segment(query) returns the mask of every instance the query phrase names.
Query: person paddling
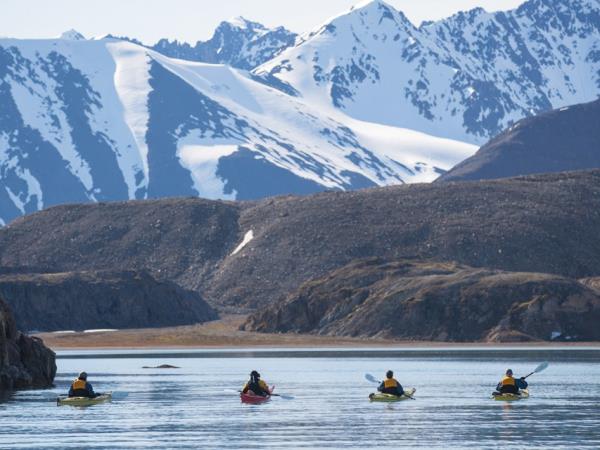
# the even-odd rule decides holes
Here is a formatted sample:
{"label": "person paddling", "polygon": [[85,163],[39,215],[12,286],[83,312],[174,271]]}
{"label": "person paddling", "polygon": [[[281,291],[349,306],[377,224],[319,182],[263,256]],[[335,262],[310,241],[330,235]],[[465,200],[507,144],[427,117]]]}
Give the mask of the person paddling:
{"label": "person paddling", "polygon": [[81,397],[94,398],[100,395],[95,393],[91,384],[87,382],[87,372],[81,372],[78,377],[72,383],[68,393],[68,397]]}
{"label": "person paddling", "polygon": [[513,376],[513,371],[509,368],[502,379],[498,384],[496,388],[497,391],[504,394],[504,393],[519,394],[519,390],[525,389],[528,387],[528,383],[525,381],[525,377],[522,377],[516,380]]}
{"label": "person paddling", "polygon": [[266,382],[260,379],[260,374],[255,370],[253,370],[250,375],[250,379],[244,386],[242,390],[244,394],[248,393],[249,391],[255,395],[265,397],[270,395],[270,389]]}
{"label": "person paddling", "polygon": [[404,393],[403,387],[401,385],[394,377],[393,371],[388,370],[386,374],[386,379],[378,386],[377,390],[380,392],[397,396],[399,397],[403,395]]}

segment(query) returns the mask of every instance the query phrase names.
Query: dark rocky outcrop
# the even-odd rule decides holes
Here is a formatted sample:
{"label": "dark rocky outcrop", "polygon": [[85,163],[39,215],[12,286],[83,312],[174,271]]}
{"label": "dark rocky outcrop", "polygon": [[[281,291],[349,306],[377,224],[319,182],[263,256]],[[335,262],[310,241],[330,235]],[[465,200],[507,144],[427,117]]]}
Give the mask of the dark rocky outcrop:
{"label": "dark rocky outcrop", "polygon": [[162,365],[154,366],[144,366],[141,368],[146,369],[179,369],[180,367],[168,364],[160,364]]}
{"label": "dark rocky outcrop", "polygon": [[[156,279],[167,279],[198,292],[212,304],[221,308],[250,309],[280,301],[306,281],[320,277],[357,259],[369,257],[431,259],[511,271],[552,273],[575,278],[600,276],[600,170],[487,181],[408,185],[349,192],[328,192],[305,197],[279,197],[253,203],[236,203],[191,199],[171,199],[117,203],[59,206],[18,219],[0,230],[0,266],[50,268],[54,271],[147,269]],[[251,229],[254,237],[238,253],[232,253]]]}
{"label": "dark rocky outcrop", "polygon": [[436,182],[465,180],[493,179],[533,174],[600,168],[600,99],[593,102],[558,109],[521,120],[480,148],[476,154],[460,163],[437,179]]}
{"label": "dark rocky outcrop", "polygon": [[172,282],[166,281],[157,281],[145,272],[124,271],[120,272],[108,271],[93,271],[87,272],[49,273],[42,274],[28,273],[0,275],[0,295],[11,305],[18,328],[26,330],[48,331],[65,330],[79,330],[95,328],[136,328],[193,324],[217,318],[216,313],[196,292],[184,289]]}
{"label": "dark rocky outcrop", "polygon": [[373,259],[354,262],[321,278],[305,283],[282,304],[275,305],[250,317],[244,326],[246,330],[269,332],[288,332],[311,333],[341,336],[377,337],[443,341],[514,341],[563,339],[568,340],[600,340],[600,294],[575,280],[549,274],[508,272],[485,269],[477,269],[452,263],[389,261]]}
{"label": "dark rocky outcrop", "polygon": [[44,346],[40,339],[27,336],[18,331],[14,320],[7,304],[0,298],[0,391],[25,388],[41,388],[51,386],[56,372],[55,356],[54,352]]}

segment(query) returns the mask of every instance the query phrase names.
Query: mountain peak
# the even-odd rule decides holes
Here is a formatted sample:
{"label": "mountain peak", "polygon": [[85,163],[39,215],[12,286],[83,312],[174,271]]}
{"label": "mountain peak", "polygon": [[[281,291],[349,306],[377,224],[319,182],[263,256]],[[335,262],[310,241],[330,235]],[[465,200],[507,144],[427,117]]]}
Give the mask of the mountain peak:
{"label": "mountain peak", "polygon": [[257,22],[250,21],[242,16],[238,16],[229,19],[221,23],[220,25],[227,24],[235,28],[243,29],[243,30],[247,29],[254,30],[256,29],[261,30],[265,30],[266,28],[265,26]]}
{"label": "mountain peak", "polygon": [[69,40],[86,40],[86,38],[80,33],[74,29],[71,29],[64,32],[60,35],[60,39]]}

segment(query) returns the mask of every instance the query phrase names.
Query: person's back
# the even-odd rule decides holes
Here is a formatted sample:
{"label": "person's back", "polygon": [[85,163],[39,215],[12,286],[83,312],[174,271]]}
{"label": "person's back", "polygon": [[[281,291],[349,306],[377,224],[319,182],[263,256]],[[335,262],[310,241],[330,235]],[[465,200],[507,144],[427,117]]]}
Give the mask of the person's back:
{"label": "person's back", "polygon": [[507,393],[518,394],[521,389],[526,389],[528,385],[524,378],[516,379],[513,377],[513,373],[511,369],[508,369],[505,375],[502,379],[498,384],[496,388],[498,392],[503,393]]}
{"label": "person's back", "polygon": [[250,390],[254,395],[265,396],[270,395],[270,391],[269,387],[266,382],[260,379],[260,374],[256,371],[252,371],[250,375],[250,379],[244,386],[242,390],[243,393],[248,393]]}
{"label": "person's back", "polygon": [[92,398],[96,397],[96,395],[91,384],[87,382],[87,376],[86,372],[82,372],[73,382],[69,390],[68,397],[87,397]]}
{"label": "person's back", "polygon": [[391,370],[386,373],[386,379],[382,382],[378,388],[378,391],[384,393],[398,396],[402,396],[404,393],[403,388],[399,382],[395,379],[392,371]]}

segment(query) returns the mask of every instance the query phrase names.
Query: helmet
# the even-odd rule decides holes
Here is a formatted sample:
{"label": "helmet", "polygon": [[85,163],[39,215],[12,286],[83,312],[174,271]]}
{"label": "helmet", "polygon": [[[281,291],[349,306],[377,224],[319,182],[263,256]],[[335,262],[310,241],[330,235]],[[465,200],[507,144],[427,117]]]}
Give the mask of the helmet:
{"label": "helmet", "polygon": [[388,370],[386,374],[387,379],[388,378],[392,378],[394,375],[393,371],[392,370]]}
{"label": "helmet", "polygon": [[260,378],[260,374],[255,370],[253,370],[250,375],[253,378]]}
{"label": "helmet", "polygon": [[86,380],[87,378],[87,373],[84,371],[79,374],[78,378],[82,380]]}
{"label": "helmet", "polygon": [[513,375],[513,371],[511,369],[507,369],[506,374],[506,375],[511,376]]}

